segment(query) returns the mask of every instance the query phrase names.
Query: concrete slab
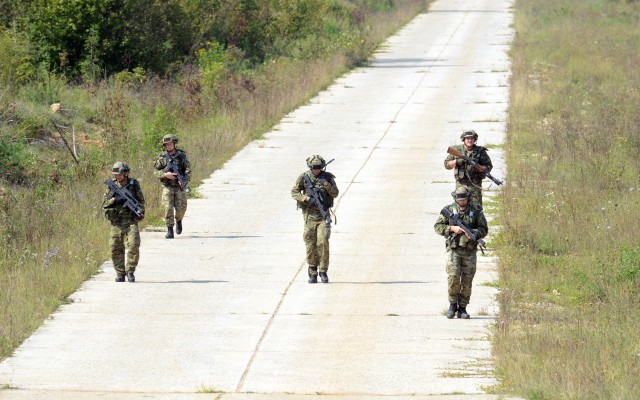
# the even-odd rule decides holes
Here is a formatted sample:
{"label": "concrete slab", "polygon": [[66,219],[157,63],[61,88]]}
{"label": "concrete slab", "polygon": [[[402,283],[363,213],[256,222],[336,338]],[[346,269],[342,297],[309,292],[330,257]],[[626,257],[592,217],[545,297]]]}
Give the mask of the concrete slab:
{"label": "concrete slab", "polygon": [[[447,306],[444,242],[432,229],[440,209],[451,201],[454,179],[443,166],[447,146],[458,143],[460,130],[472,128],[480,133],[480,144],[499,144],[504,140],[510,70],[508,51],[511,38],[512,0],[440,0],[388,40],[367,66],[346,74],[304,106],[289,114],[265,137],[248,145],[200,186],[201,198],[189,200],[184,233],[170,242],[159,232],[144,232],[136,284],[116,284],[110,262],[103,265],[105,273],[91,279],[8,359],[0,363],[0,399],[176,399],[256,400],[318,398],[348,400],[394,398],[398,399],[497,400],[483,390],[494,383],[488,329],[496,316],[496,264],[491,255],[480,256],[471,306],[472,320],[447,320],[443,314]],[[341,194],[336,201],[337,224],[332,228],[330,284],[307,284],[301,216],[288,194],[298,174],[305,169],[304,159],[312,153],[337,160],[327,168],[336,175]],[[504,177],[504,161],[499,147],[491,149],[495,176]]]}

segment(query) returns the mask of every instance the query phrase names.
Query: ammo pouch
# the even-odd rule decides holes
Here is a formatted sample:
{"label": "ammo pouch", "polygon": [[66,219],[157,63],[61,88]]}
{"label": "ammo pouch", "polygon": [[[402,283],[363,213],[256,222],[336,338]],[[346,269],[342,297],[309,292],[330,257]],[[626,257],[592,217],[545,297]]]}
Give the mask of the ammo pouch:
{"label": "ammo pouch", "polygon": [[117,210],[113,207],[112,207],[104,210],[105,217],[110,221],[112,222],[117,219],[118,210]]}
{"label": "ammo pouch", "polygon": [[446,249],[448,250],[455,249],[459,247],[458,242],[456,239],[456,235],[450,235],[447,237],[446,244]]}
{"label": "ammo pouch", "polygon": [[463,234],[461,235],[451,235],[447,237],[446,244],[446,250],[461,249],[476,250],[478,244],[469,239]]}

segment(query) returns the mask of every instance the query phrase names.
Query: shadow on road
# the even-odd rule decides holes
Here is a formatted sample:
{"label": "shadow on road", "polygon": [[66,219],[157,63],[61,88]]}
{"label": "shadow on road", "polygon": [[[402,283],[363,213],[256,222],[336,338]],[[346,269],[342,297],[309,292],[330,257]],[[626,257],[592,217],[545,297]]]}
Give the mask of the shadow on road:
{"label": "shadow on road", "polygon": [[214,235],[208,236],[188,235],[190,236],[185,236],[185,238],[197,238],[218,239],[229,239],[248,238],[259,238],[263,236],[255,235]]}
{"label": "shadow on road", "polygon": [[340,284],[379,284],[385,285],[392,284],[428,284],[436,282],[434,281],[382,281],[360,282],[341,282],[331,281],[331,285]]}
{"label": "shadow on road", "polygon": [[154,282],[140,282],[140,281],[137,283],[148,284],[166,284],[187,283],[197,284],[218,283],[228,283],[228,281],[222,280],[185,280],[181,281],[176,281]]}

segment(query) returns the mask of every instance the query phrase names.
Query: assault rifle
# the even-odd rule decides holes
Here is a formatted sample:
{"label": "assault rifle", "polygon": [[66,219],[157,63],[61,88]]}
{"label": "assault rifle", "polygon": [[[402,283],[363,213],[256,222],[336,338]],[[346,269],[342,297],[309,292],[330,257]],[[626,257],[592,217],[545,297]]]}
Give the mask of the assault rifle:
{"label": "assault rifle", "polygon": [[465,233],[472,241],[477,243],[481,250],[483,254],[486,247],[485,243],[482,239],[478,237],[477,233],[460,218],[460,214],[454,213],[446,207],[441,210],[441,214],[448,218],[449,222],[452,226],[457,226],[461,228]]}
{"label": "assault rifle", "polygon": [[167,165],[164,171],[167,172],[171,172],[175,173],[179,183],[182,189],[189,193],[190,189],[188,186],[188,181],[184,173],[180,168],[176,160],[170,156],[168,152],[165,153],[165,158],[167,162]]}
{"label": "assault rifle", "polygon": [[124,200],[124,206],[133,212],[138,218],[142,218],[143,214],[143,210],[140,204],[126,187],[119,188],[112,179],[106,179],[105,182],[111,190],[107,196],[108,197],[116,197],[116,202]]}
{"label": "assault rifle", "polygon": [[[305,184],[306,190],[305,192],[309,199],[308,203],[317,207],[325,221],[326,225],[330,226],[333,221],[332,221],[329,209],[326,206],[326,196],[324,191],[319,188],[315,187],[313,183],[307,173],[303,174],[303,179]],[[330,163],[335,160],[331,159],[326,165]]]}
{"label": "assault rifle", "polygon": [[492,176],[486,168],[470,158],[451,147],[448,147],[447,153],[452,155],[458,158],[462,158],[468,163],[475,167],[478,171],[491,180],[497,185],[502,185],[503,182]]}

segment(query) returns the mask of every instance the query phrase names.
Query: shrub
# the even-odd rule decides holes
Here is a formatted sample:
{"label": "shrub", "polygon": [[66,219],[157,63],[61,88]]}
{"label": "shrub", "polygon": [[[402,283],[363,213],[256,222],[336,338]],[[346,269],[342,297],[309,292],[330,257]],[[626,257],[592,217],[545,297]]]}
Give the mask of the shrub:
{"label": "shrub", "polygon": [[26,165],[28,159],[32,158],[32,156],[27,145],[21,142],[12,142],[6,137],[0,137],[0,181],[4,180],[11,183],[24,183],[27,179],[27,172]]}
{"label": "shrub", "polygon": [[143,129],[143,143],[144,147],[149,153],[153,153],[159,149],[159,144],[165,134],[173,134],[177,135],[176,118],[177,120],[175,113],[167,113],[165,106],[158,106],[153,117],[151,118],[147,115],[144,116]]}

